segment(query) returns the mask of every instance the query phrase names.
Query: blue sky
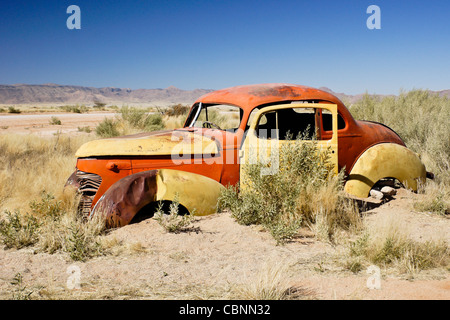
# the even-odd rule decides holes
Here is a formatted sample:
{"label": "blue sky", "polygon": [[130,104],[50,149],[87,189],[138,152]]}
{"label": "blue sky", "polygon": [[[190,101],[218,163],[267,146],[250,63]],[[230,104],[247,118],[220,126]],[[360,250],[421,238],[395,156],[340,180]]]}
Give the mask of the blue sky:
{"label": "blue sky", "polygon": [[[31,84],[51,83],[99,87],[144,88],[165,88],[172,85],[187,90],[198,88],[218,89],[243,84],[278,82],[296,83],[315,87],[326,86],[336,92],[351,94],[363,93],[398,94],[400,90],[409,90],[415,88],[441,90],[450,88],[450,0],[413,1],[399,0],[291,1],[204,0],[194,1],[91,1],[84,0],[26,1],[1,1],[0,9],[0,84],[26,83]],[[73,4],[81,8],[81,30],[70,30],[66,27],[67,7]],[[368,6],[374,4],[381,8],[381,30],[369,30],[366,25]]]}

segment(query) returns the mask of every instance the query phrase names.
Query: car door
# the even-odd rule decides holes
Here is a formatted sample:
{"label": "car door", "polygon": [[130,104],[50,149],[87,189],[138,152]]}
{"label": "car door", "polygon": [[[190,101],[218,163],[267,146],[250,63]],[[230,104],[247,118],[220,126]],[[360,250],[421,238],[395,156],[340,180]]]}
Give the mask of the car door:
{"label": "car door", "polygon": [[[338,125],[337,104],[313,103],[291,103],[265,107],[258,111],[251,121],[249,128],[239,154],[240,158],[240,184],[242,188],[246,183],[245,173],[243,169],[246,164],[254,164],[258,162],[268,164],[261,169],[261,175],[276,174],[280,168],[278,151],[283,144],[291,143],[300,135],[302,143],[312,143],[316,141],[319,150],[323,150],[331,149],[330,156],[330,160],[334,166],[334,173],[338,174],[338,146],[337,131]],[[328,110],[332,115],[332,138],[322,139],[322,135],[320,121],[320,110]]]}

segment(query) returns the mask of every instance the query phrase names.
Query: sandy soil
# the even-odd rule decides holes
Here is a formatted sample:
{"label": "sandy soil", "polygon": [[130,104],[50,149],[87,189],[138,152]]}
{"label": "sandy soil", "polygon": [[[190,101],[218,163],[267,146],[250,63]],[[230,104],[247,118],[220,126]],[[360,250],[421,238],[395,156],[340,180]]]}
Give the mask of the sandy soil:
{"label": "sandy soil", "polygon": [[[282,270],[284,281],[297,288],[299,299],[429,299],[450,300],[450,269],[422,271],[412,276],[381,270],[380,289],[369,289],[367,281],[371,275],[364,270],[355,274],[342,267],[347,247],[343,245],[334,245],[318,241],[304,231],[303,236],[279,247],[267,232],[256,226],[243,226],[236,223],[228,213],[224,212],[205,217],[198,217],[188,231],[175,234],[166,232],[154,219],[148,219],[110,232],[104,240],[112,244],[110,254],[81,262],[74,262],[64,253],[50,254],[35,252],[35,249],[9,250],[0,248],[0,299],[10,299],[19,293],[31,293],[31,299],[233,299],[245,297],[245,289],[262,281],[261,277],[273,270]],[[419,196],[401,188],[394,199],[367,212],[367,223],[374,223],[389,216],[400,219],[414,239],[425,241],[429,239],[445,239],[450,242],[450,222],[448,218],[414,211],[412,204]],[[32,132],[38,134],[51,134],[54,126],[48,125],[49,118],[25,117],[21,116],[0,116],[0,126],[9,126],[0,132]],[[105,114],[59,114],[66,132],[75,132],[78,126],[93,125],[104,118]],[[21,286],[10,282],[19,272],[23,277]],[[79,283],[70,281],[79,278]]]}

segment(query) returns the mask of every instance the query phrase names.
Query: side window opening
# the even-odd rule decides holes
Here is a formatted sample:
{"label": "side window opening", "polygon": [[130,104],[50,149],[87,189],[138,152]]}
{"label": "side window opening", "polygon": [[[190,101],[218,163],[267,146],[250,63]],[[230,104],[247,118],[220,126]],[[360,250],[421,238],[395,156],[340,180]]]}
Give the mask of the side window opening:
{"label": "side window opening", "polygon": [[[322,114],[323,130],[326,131],[332,131],[332,115],[330,111],[325,109],[322,110]],[[340,114],[338,114],[338,130],[345,129],[346,125],[345,121],[344,120]]]}
{"label": "side window opening", "polygon": [[301,134],[305,140],[311,140],[315,137],[320,139],[318,130],[315,130],[319,128],[317,118],[317,109],[313,108],[287,108],[265,113],[259,120],[256,130],[257,136],[261,138],[265,138],[285,140],[289,137],[295,139]]}

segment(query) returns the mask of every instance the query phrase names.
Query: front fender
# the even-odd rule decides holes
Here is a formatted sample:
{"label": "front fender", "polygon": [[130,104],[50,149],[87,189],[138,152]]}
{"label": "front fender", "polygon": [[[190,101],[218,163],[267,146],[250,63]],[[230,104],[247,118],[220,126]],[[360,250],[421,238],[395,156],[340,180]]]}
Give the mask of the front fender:
{"label": "front fender", "polygon": [[394,178],[401,182],[407,188],[417,191],[419,181],[424,182],[426,179],[426,169],[424,165],[417,154],[403,146],[392,143],[383,143],[371,147],[365,151],[358,159],[352,169],[348,177],[344,190],[348,193],[357,197],[363,198],[368,197],[371,189],[378,180],[385,178]]}
{"label": "front fender", "polygon": [[91,216],[99,214],[104,216],[109,227],[118,227],[128,224],[139,211],[149,203],[162,200],[177,201],[191,213],[195,211],[195,215],[208,215],[216,212],[217,204],[217,200],[221,192],[224,187],[218,182],[210,178],[198,174],[176,170],[168,169],[155,170],[145,171],[133,174],[121,179],[112,185],[99,200],[91,212]]}

